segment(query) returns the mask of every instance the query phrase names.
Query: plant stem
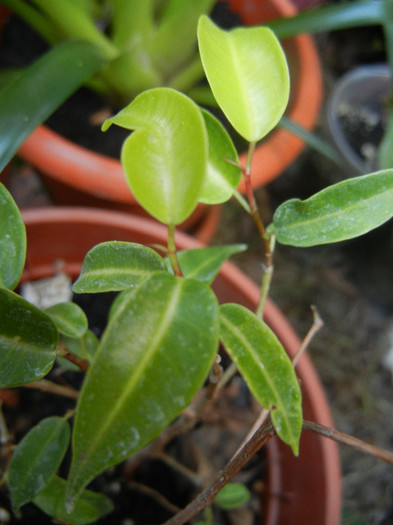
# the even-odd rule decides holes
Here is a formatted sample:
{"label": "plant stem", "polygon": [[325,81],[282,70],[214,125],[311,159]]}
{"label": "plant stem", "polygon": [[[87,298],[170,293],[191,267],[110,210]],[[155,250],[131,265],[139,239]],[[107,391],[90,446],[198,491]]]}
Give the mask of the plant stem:
{"label": "plant stem", "polygon": [[307,349],[311,341],[315,335],[323,326],[323,321],[320,317],[317,309],[313,304],[311,307],[313,314],[313,323],[302,343],[292,360],[293,365],[295,368],[301,356]]}
{"label": "plant stem", "polygon": [[183,276],[179,263],[177,256],[177,250],[174,237],[175,237],[175,225],[170,224],[168,227],[168,231],[167,242],[168,246],[167,255],[173,270],[174,274],[177,276]]}
{"label": "plant stem", "polygon": [[203,491],[186,507],[170,519],[163,525],[182,525],[204,508],[211,504],[220,490],[232,479],[247,462],[275,433],[274,429],[269,418],[257,431],[251,438],[228,463],[215,480],[212,485]]}
{"label": "plant stem", "polygon": [[73,399],[77,400],[79,395],[78,391],[66,386],[57,384],[45,379],[40,380],[35,382],[22,385],[23,387],[35,389]]}
{"label": "plant stem", "polygon": [[370,455],[388,463],[393,464],[393,452],[382,449],[352,436],[315,422],[307,421],[303,421],[303,429],[306,430],[312,431],[318,434],[333,440],[341,444],[347,445],[362,452]]}
{"label": "plant stem", "polygon": [[61,343],[60,343],[57,350],[58,352],[58,356],[64,358],[77,366],[81,371],[86,372],[88,369],[90,365],[89,361],[76,355],[66,348],[66,346]]}

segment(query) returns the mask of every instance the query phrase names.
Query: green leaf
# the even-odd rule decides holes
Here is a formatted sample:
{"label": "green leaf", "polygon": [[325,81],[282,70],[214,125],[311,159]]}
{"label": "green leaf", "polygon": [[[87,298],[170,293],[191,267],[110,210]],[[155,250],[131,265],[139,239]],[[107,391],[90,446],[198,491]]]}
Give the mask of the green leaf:
{"label": "green leaf", "polygon": [[88,327],[88,321],[84,312],[77,304],[70,302],[65,302],[63,303],[58,303],[45,309],[45,311],[50,317],[56,326],[59,332],[69,337],[78,338],[84,335]]}
{"label": "green leaf", "polygon": [[82,525],[95,522],[100,518],[113,511],[114,507],[112,501],[104,495],[87,490],[84,490],[76,504],[74,510],[70,513],[67,512],[65,503],[66,481],[55,475],[45,489],[35,498],[34,502],[42,511],[58,520],[64,520],[64,522],[73,525]]}
{"label": "green leaf", "polygon": [[87,254],[84,260],[80,276],[73,286],[73,291],[77,293],[89,293],[113,291],[120,291],[136,285],[150,275],[152,272],[165,269],[164,263],[161,257],[151,248],[135,243],[116,241],[104,242],[93,247]]}
{"label": "green leaf", "polygon": [[284,442],[290,445],[294,453],[297,454],[302,424],[301,392],[293,366],[282,345],[269,327],[265,323],[249,310],[239,304],[225,304],[220,307],[220,335],[225,348],[235,363],[251,391],[260,404],[266,409],[272,408],[271,418],[277,433]]}
{"label": "green leaf", "polygon": [[3,184],[0,183],[0,281],[0,285],[13,290],[19,282],[24,267],[26,254],[26,234],[24,224],[18,208],[12,197]]}
{"label": "green leaf", "polygon": [[199,200],[206,173],[208,145],[205,124],[198,106],[186,96],[172,89],[166,88],[156,88],[144,92],[134,99],[132,103],[115,116],[105,121],[102,128],[104,131],[113,123],[131,130],[136,130],[124,143],[121,156],[122,163],[130,189],[141,206],[145,208],[151,215],[163,223],[175,225],[184,221],[194,210]]}
{"label": "green leaf", "polygon": [[323,190],[306,200],[292,199],[282,204],[276,211],[273,218],[273,225],[268,228],[274,231],[277,239],[280,243],[294,246],[305,247],[341,241],[359,236],[379,226],[393,216],[393,170],[390,169],[342,181]]}
{"label": "green leaf", "polygon": [[250,493],[246,486],[241,483],[237,483],[233,482],[225,485],[218,493],[214,501],[219,507],[225,510],[229,510],[237,508],[244,505],[249,501],[250,497]]}
{"label": "green leaf", "polygon": [[277,124],[285,110],[289,96],[289,74],[285,56],[279,42],[272,31],[265,27],[241,27],[228,31],[220,29],[206,16],[201,16],[198,28],[199,47],[202,61],[209,84],[220,107],[236,131],[249,142],[254,142],[266,136]]}
{"label": "green leaf", "polygon": [[22,385],[39,379],[46,375],[52,367],[55,359],[58,340],[58,333],[55,326],[49,316],[13,292],[0,287],[0,387],[9,387]]}
{"label": "green leaf", "polygon": [[60,44],[48,52],[25,71],[0,94],[0,171],[4,168],[33,130],[45,120],[105,62],[102,52],[92,43],[73,41]]}
{"label": "green leaf", "polygon": [[230,258],[234,254],[243,252],[247,249],[247,245],[243,244],[235,244],[231,245],[226,245],[210,247],[191,249],[178,252],[178,260],[184,276],[190,278],[211,283],[215,278],[219,272],[224,262]]}
{"label": "green leaf", "polygon": [[43,420],[28,433],[14,450],[9,467],[9,485],[12,504],[15,511],[24,504],[32,500],[43,490],[57,470],[63,458],[68,446],[70,437],[70,431],[68,423],[61,417],[50,417]]}
{"label": "green leaf", "polygon": [[94,477],[107,468],[123,460],[146,445],[177,417],[190,402],[204,382],[216,355],[218,340],[218,306],[216,297],[205,283],[173,276],[166,272],[157,272],[131,292],[126,293],[127,299],[118,304],[103,336],[99,350],[86,376],[79,400],[74,430],[73,442],[74,452],[69,479],[68,502],[70,508],[84,486]]}
{"label": "green leaf", "polygon": [[239,165],[239,159],[236,150],[228,133],[219,121],[207,111],[202,110],[208,135],[209,146],[208,157],[207,173],[199,201],[206,204],[219,204],[225,202],[231,198],[241,179],[241,168],[232,164],[233,163]]}

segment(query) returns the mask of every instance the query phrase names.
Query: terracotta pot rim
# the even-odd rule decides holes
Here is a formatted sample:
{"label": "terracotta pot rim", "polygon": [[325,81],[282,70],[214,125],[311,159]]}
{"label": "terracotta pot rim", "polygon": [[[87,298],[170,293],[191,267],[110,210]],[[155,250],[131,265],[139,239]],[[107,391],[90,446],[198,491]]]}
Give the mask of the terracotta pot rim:
{"label": "terracotta pot rim", "polygon": [[[62,183],[69,184],[82,191],[93,194],[97,197],[124,203],[135,204],[135,199],[129,190],[119,161],[88,150],[62,137],[43,125],[36,129],[20,148],[19,153],[26,161],[30,162],[42,172]],[[322,80],[318,55],[311,37],[302,35],[292,39],[300,65],[299,80],[295,98],[290,113],[290,118],[297,124],[308,130],[312,128],[319,113],[322,97]],[[278,128],[257,149],[253,160],[254,180],[255,187],[265,184],[282,172],[299,154],[304,144],[300,139],[282,128]],[[271,0],[283,16],[288,16],[296,12],[296,8],[290,0]],[[250,12],[258,6],[258,0],[247,0],[251,4]],[[244,186],[242,182],[238,188],[244,193]],[[244,154],[240,159],[244,161]]]}
{"label": "terracotta pot rim", "polygon": [[[102,230],[103,226],[109,223],[120,231],[132,229],[136,237],[142,234],[147,235],[156,242],[161,238],[166,238],[166,227],[140,216],[132,217],[128,214],[102,209],[67,207],[51,207],[23,210],[22,215],[27,228],[28,238],[27,250],[32,249],[30,242],[40,244],[45,236],[37,232],[40,226],[68,225],[68,232],[75,231],[75,222],[80,224],[76,231],[78,238],[82,231],[81,224],[91,232],[95,224]],[[269,468],[269,479],[270,497],[267,509],[265,525],[288,525],[288,512],[293,518],[294,502],[286,501],[284,494],[290,494],[289,479],[289,472],[296,472],[293,482],[297,483],[297,479],[304,473],[306,448],[299,458],[294,458],[288,447],[280,442],[273,439],[269,443],[267,449]],[[341,506],[341,486],[340,465],[337,445],[331,441],[312,435],[312,439],[318,440],[317,456],[311,458],[312,463],[317,462],[317,475],[323,479],[315,478],[315,485],[321,484],[320,495],[323,501],[318,502],[317,508],[320,514],[317,521],[312,522],[321,525],[336,525],[340,524]],[[297,371],[302,383],[307,403],[311,408],[314,420],[329,426],[333,425],[332,419],[326,397],[318,377],[309,357],[304,354],[298,364]],[[266,321],[277,334],[290,355],[294,355],[300,344],[299,339],[280,310],[269,299],[266,309]],[[248,277],[231,263],[226,262],[219,277],[222,286],[230,285],[234,290],[244,288],[244,300],[256,305],[260,289]],[[199,247],[201,243],[179,231],[176,240],[180,249]],[[52,259],[52,264],[45,263],[40,271],[35,274],[30,267],[24,277],[37,278],[54,272]],[[65,267],[66,273],[78,274],[81,264],[81,259]],[[312,496],[307,493],[297,512],[305,512]],[[285,473],[281,462],[285,456]],[[306,521],[290,521],[303,525]],[[284,502],[287,510],[282,511]],[[301,438],[309,440],[310,435]]]}

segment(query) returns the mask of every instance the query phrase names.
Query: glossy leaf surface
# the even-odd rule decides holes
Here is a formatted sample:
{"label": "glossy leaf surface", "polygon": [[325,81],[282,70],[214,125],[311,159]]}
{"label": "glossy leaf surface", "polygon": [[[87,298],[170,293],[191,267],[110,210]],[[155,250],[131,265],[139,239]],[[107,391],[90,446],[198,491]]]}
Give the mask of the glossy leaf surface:
{"label": "glossy leaf surface", "polygon": [[56,328],[49,316],[13,292],[0,287],[0,387],[19,386],[39,379],[46,375],[53,366],[58,339],[58,333]]}
{"label": "glossy leaf surface", "polygon": [[208,151],[207,134],[203,118],[197,105],[184,95],[172,89],[166,88],[158,88],[143,92],[128,106],[115,116],[105,121],[103,127],[104,131],[113,123],[134,131],[126,140],[122,149],[121,159],[128,183],[136,199],[153,217],[166,224],[178,224],[184,221],[193,211],[198,203],[205,177]]}
{"label": "glossy leaf surface", "polygon": [[72,41],[61,44],[52,49],[28,68],[0,94],[0,171],[4,168],[33,130],[45,120],[107,60],[96,46],[88,42],[82,42]]}
{"label": "glossy leaf surface", "polygon": [[304,247],[341,241],[359,236],[379,226],[393,216],[393,170],[386,170],[359,177],[342,181],[323,190],[306,200],[292,199],[282,204],[276,211],[273,218],[273,230],[278,241],[283,244]]}
{"label": "glossy leaf surface", "polygon": [[271,418],[277,433],[284,442],[290,445],[294,453],[298,454],[298,446],[302,424],[301,392],[295,372],[291,362],[282,345],[269,327],[260,319],[249,310],[239,304],[225,304],[220,307],[220,336],[225,348],[232,358],[254,396],[265,409],[273,408],[271,414]]}
{"label": "glossy leaf surface", "polygon": [[285,110],[289,95],[289,73],[284,53],[274,33],[266,27],[241,27],[228,31],[220,29],[208,17],[202,16],[198,28],[199,47],[202,61],[209,84],[220,107],[236,131],[249,142],[260,140],[275,127]]}
{"label": "glossy leaf surface", "polygon": [[68,446],[70,437],[70,431],[68,423],[61,417],[50,417],[43,420],[27,434],[15,449],[11,459],[9,470],[9,486],[13,508],[17,509],[22,505],[34,499],[37,494],[43,490],[57,470],[63,458]]}
{"label": "glossy leaf surface", "polygon": [[66,481],[55,475],[45,489],[35,498],[34,502],[41,510],[47,514],[72,525],[83,525],[96,522],[100,518],[113,511],[114,506],[110,499],[104,495],[88,490],[84,490],[76,504],[74,510],[70,513],[67,512],[65,506]]}
{"label": "glossy leaf surface", "polygon": [[165,268],[162,258],[151,248],[135,243],[115,241],[101,243],[92,248],[87,254],[84,260],[80,276],[73,286],[73,291],[77,293],[88,293],[114,291],[120,291],[136,285],[151,274],[153,271],[162,270]]}
{"label": "glossy leaf surface", "polygon": [[165,272],[158,272],[131,292],[127,292],[112,314],[96,357],[88,371],[79,401],[73,436],[74,454],[70,475],[68,496],[70,505],[89,481],[103,470],[123,460],[146,445],[188,405],[206,378],[217,350],[218,336],[218,307],[216,297],[207,285],[197,281],[175,277]]}
{"label": "glossy leaf surface", "polygon": [[18,208],[15,202],[4,185],[0,183],[0,279],[0,285],[13,290],[19,282],[24,267],[26,252],[26,236],[25,227]]}
{"label": "glossy leaf surface", "polygon": [[232,255],[245,251],[248,247],[243,244],[235,244],[231,245],[226,245],[193,249],[178,252],[178,259],[183,273],[185,277],[207,282],[211,283],[218,274],[222,266]]}
{"label": "glossy leaf surface", "polygon": [[59,331],[61,333],[69,337],[73,337],[75,338],[82,337],[88,328],[88,323],[87,318],[84,312],[77,304],[70,302],[66,302],[64,303],[58,303],[45,309],[45,313],[49,315]]}
{"label": "glossy leaf surface", "polygon": [[206,204],[219,204],[225,202],[231,198],[235,189],[239,185],[241,178],[241,172],[240,168],[230,163],[239,164],[239,160],[236,150],[228,133],[219,121],[207,111],[202,110],[208,135],[208,141],[209,143],[207,173],[199,201]]}

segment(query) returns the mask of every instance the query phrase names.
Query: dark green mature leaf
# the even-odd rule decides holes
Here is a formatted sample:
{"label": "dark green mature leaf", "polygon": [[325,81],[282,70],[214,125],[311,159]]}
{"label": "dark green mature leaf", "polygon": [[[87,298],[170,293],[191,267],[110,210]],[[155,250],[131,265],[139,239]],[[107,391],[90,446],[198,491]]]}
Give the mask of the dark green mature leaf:
{"label": "dark green mature leaf", "polygon": [[282,204],[276,211],[273,218],[273,226],[268,228],[274,231],[278,242],[294,246],[304,247],[336,242],[357,237],[381,225],[393,216],[393,168],[342,181],[323,190],[306,200],[292,199]]}
{"label": "dark green mature leaf", "polygon": [[39,379],[46,375],[52,367],[55,359],[58,340],[58,333],[56,328],[49,316],[13,292],[0,287],[0,387],[19,386]]}
{"label": "dark green mature leaf", "polygon": [[208,204],[219,204],[225,202],[231,198],[241,179],[241,168],[233,164],[239,165],[239,159],[236,150],[228,133],[219,121],[207,111],[202,110],[208,135],[209,146],[207,172],[199,201]]}
{"label": "dark green mature leaf", "polygon": [[15,449],[9,467],[9,485],[12,504],[15,510],[24,504],[32,500],[43,490],[57,470],[63,458],[68,446],[70,437],[70,431],[68,423],[61,417],[50,417],[43,420],[27,434]]}
{"label": "dark green mature leaf", "polygon": [[207,167],[208,144],[207,133],[200,109],[193,101],[181,93],[169,88],[158,88],[145,91],[135,98],[132,103],[113,117],[105,121],[102,128],[104,132],[112,123],[134,131],[126,140],[122,148],[121,161],[131,190],[141,206],[145,208],[153,217],[166,224],[176,225],[184,221],[194,210],[197,205],[205,178]]}
{"label": "dark green mature leaf", "polygon": [[53,111],[58,107],[97,70],[106,60],[97,46],[87,42],[72,41],[61,44],[51,50],[26,70],[0,94],[0,171],[4,168],[34,129],[50,116]]}
{"label": "dark green mature leaf", "polygon": [[226,245],[193,249],[186,250],[178,252],[178,259],[184,276],[190,278],[211,283],[218,274],[224,262],[229,259],[232,255],[245,251],[248,245],[242,244],[234,244],[232,245]]}
{"label": "dark green mature leaf", "polygon": [[120,291],[134,286],[138,284],[153,272],[166,269],[163,260],[152,248],[135,243],[115,241],[101,243],[92,248],[87,254],[84,260],[80,276],[73,286],[73,291],[77,293],[89,293],[113,291]]}
{"label": "dark green mature leaf", "polygon": [[66,481],[58,476],[54,476],[44,490],[34,499],[34,503],[44,512],[47,514],[72,525],[83,525],[95,522],[100,518],[113,511],[114,507],[112,501],[104,495],[88,490],[84,490],[76,504],[74,509],[70,514],[66,510],[65,500],[66,486]]}
{"label": "dark green mature leaf", "polygon": [[61,333],[69,337],[73,337],[75,338],[82,337],[88,328],[88,321],[84,312],[77,304],[70,302],[63,303],[58,303],[45,309],[45,313],[49,315],[59,331]]}
{"label": "dark green mature leaf", "polygon": [[139,286],[124,295],[112,314],[96,357],[88,371],[79,400],[73,438],[74,454],[69,478],[68,503],[70,508],[86,484],[103,470],[123,460],[146,445],[188,405],[205,380],[216,354],[218,341],[218,304],[215,295],[205,283],[173,276],[166,272],[157,272]]}
{"label": "dark green mature leaf", "polygon": [[26,236],[25,227],[17,205],[4,185],[0,183],[0,285],[13,290],[19,282],[24,267],[26,252]]}
{"label": "dark green mature leaf", "polygon": [[291,362],[282,345],[269,327],[265,323],[249,310],[239,304],[225,304],[220,307],[220,336],[225,348],[232,358],[254,396],[265,409],[273,408],[271,414],[271,418],[277,433],[283,441],[291,446],[294,454],[298,453],[299,440],[302,426],[302,416],[301,393],[297,378]]}
{"label": "dark green mature leaf", "polygon": [[220,29],[206,16],[202,16],[199,22],[198,35],[200,54],[207,78],[213,93],[220,107],[236,131],[250,143],[261,139],[275,127],[285,110],[289,95],[289,73],[284,53],[277,38],[271,30],[263,26],[247,27],[240,27],[227,31]]}

